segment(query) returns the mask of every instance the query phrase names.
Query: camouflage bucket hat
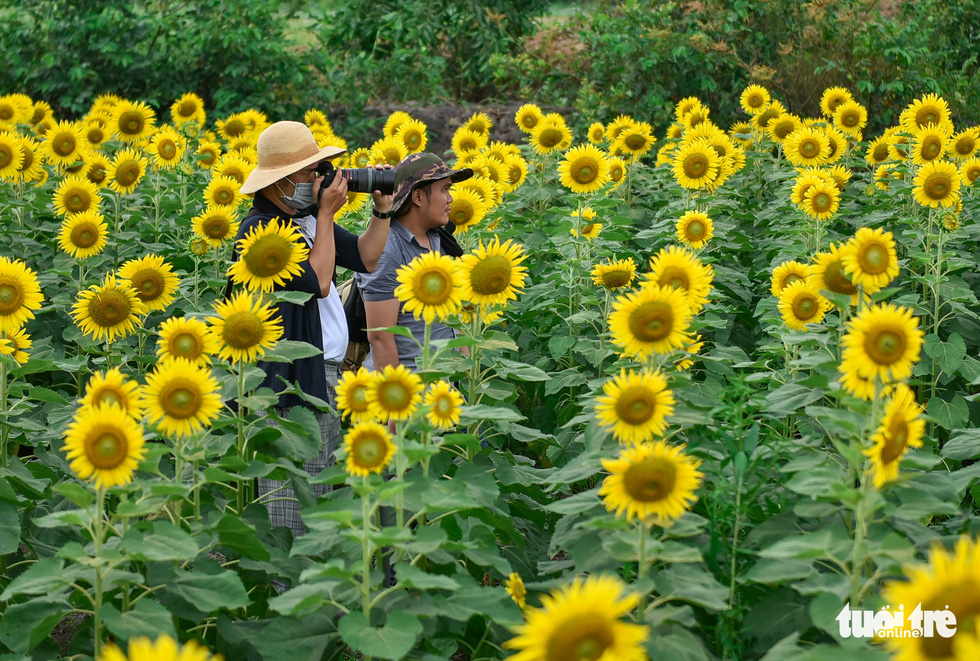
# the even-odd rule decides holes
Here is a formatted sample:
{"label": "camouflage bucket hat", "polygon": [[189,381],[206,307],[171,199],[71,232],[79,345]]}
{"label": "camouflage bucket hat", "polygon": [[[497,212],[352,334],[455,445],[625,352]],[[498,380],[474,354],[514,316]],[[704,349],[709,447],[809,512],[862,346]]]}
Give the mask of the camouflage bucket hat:
{"label": "camouflage bucket hat", "polygon": [[399,163],[395,169],[395,186],[392,212],[396,213],[409,198],[411,191],[415,188],[426,183],[447,178],[451,178],[454,184],[474,176],[472,169],[466,168],[455,170],[449,168],[442,159],[433,153],[423,152],[410,155]]}

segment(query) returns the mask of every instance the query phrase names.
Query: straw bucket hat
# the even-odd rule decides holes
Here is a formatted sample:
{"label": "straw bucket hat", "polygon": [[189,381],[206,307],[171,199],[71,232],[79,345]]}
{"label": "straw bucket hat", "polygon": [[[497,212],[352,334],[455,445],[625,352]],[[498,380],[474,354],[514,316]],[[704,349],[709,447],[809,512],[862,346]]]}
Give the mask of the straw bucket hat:
{"label": "straw bucket hat", "polygon": [[263,131],[257,141],[257,165],[241,187],[241,193],[246,194],[254,193],[287,176],[315,163],[344,154],[346,150],[333,146],[319,147],[310,129],[304,124],[292,121],[282,121],[272,124]]}

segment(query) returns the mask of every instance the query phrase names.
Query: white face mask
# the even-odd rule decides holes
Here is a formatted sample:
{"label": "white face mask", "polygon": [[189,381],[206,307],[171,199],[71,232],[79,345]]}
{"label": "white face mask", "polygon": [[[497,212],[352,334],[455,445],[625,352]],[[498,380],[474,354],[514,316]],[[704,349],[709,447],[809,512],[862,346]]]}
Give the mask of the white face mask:
{"label": "white face mask", "polygon": [[294,183],[287,176],[285,180],[294,185],[294,193],[290,196],[284,195],[281,188],[276,183],[276,186],[280,193],[283,202],[301,212],[311,213],[315,206],[315,199],[313,195],[313,183]]}

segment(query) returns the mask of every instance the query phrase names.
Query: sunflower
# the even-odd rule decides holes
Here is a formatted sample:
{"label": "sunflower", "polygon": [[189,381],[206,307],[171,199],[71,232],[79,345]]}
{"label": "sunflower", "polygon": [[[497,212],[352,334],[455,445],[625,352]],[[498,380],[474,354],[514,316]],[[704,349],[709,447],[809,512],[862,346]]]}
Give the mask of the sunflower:
{"label": "sunflower", "polygon": [[204,102],[202,98],[193,92],[189,92],[184,94],[173,103],[170,109],[172,121],[175,125],[180,126],[189,122],[195,122],[202,126],[206,123],[206,113],[204,109]]}
{"label": "sunflower", "polygon": [[847,275],[843,265],[843,256],[844,252],[837,244],[831,243],[829,252],[820,252],[815,255],[807,279],[817,291],[825,290],[838,294],[850,296],[852,306],[858,302],[858,290]]}
{"label": "sunflower", "polygon": [[601,426],[611,428],[613,436],[621,443],[627,444],[643,442],[662,435],[667,427],[666,418],[672,414],[676,403],[672,391],[667,388],[666,378],[658,371],[645,370],[629,372],[623,368],[619,375],[608,380],[603,385],[603,394],[596,399],[596,419]]}
{"label": "sunflower", "polygon": [[971,158],[977,153],[978,147],[980,147],[980,127],[971,127],[961,131],[953,136],[950,140],[947,149],[949,156],[957,160],[963,160]]}
{"label": "sunflower", "polygon": [[824,171],[826,175],[829,175],[829,179],[832,180],[838,191],[842,194],[853,173],[843,165],[837,164]]}
{"label": "sunflower", "polygon": [[841,254],[841,262],[844,270],[854,284],[863,286],[866,293],[872,293],[884,288],[899,274],[899,267],[895,241],[892,233],[879,228],[874,230],[863,226],[857,232],[854,238],[845,245]]}
{"label": "sunflower", "polygon": [[957,168],[953,163],[945,161],[933,161],[925,164],[920,168],[915,180],[913,190],[915,199],[920,205],[935,208],[941,207],[948,208],[956,205],[959,200],[960,176]]}
{"label": "sunflower", "polygon": [[672,165],[674,176],[682,187],[689,189],[694,189],[709,185],[717,178],[722,160],[707,139],[701,139],[690,143],[682,144],[673,158]]}
{"label": "sunflower", "polygon": [[380,159],[377,163],[396,166],[410,154],[401,140],[393,136],[389,138],[383,138],[373,143],[370,149],[380,155]]}
{"label": "sunflower", "polygon": [[194,159],[199,167],[206,170],[211,169],[219,159],[222,153],[221,145],[218,142],[206,140],[202,140],[198,145],[194,155]]}
{"label": "sunflower", "polygon": [[623,449],[616,460],[602,459],[602,465],[611,474],[604,479],[599,491],[606,509],[621,517],[624,513],[628,521],[636,521],[668,527],[690,509],[703,480],[703,474],[699,471],[700,461],[686,454],[684,445],[674,447],[660,440],[651,442],[645,442]]}
{"label": "sunflower", "polygon": [[574,136],[563,120],[551,121],[544,119],[535,126],[530,136],[530,143],[537,154],[544,155],[559,150],[567,149],[571,144]]}
{"label": "sunflower", "polygon": [[842,339],[842,371],[855,370],[864,378],[878,377],[883,381],[899,381],[910,376],[914,365],[919,359],[923,338],[923,333],[911,309],[890,304],[879,304],[861,310],[848,324],[848,331]]}
{"label": "sunflower", "polygon": [[430,386],[423,399],[423,404],[427,409],[426,418],[433,426],[444,429],[452,427],[458,424],[464,399],[461,394],[446,381],[438,381]]}
{"label": "sunflower", "polygon": [[209,319],[212,331],[220,340],[219,357],[234,362],[251,362],[263,356],[266,350],[271,349],[283,334],[282,320],[279,316],[272,317],[276,311],[272,304],[263,302],[259,299],[253,299],[249,292],[238,292],[228,301],[217,302],[214,307],[217,316]]}
{"label": "sunflower", "polygon": [[83,407],[78,410],[65,432],[65,442],[64,449],[71,468],[81,479],[93,478],[97,487],[102,488],[127,484],[132,478],[133,472],[145,455],[142,427],[125,411],[115,404],[93,407]]}
{"label": "sunflower", "polygon": [[605,128],[605,137],[610,142],[614,142],[620,135],[624,131],[636,124],[636,120],[627,115],[619,115],[608,124]]}
{"label": "sunflower", "polygon": [[514,628],[515,637],[503,643],[505,648],[517,651],[509,658],[513,661],[586,661],[590,660],[617,661],[644,661],[647,657],[643,644],[649,636],[649,627],[621,621],[623,617],[629,615],[636,607],[639,601],[637,594],[629,592],[619,579],[613,576],[575,577],[571,584],[544,597],[540,608],[529,608],[525,614],[525,622]]}
{"label": "sunflower", "polygon": [[179,642],[162,633],[153,643],[148,637],[134,637],[129,639],[128,648],[128,656],[121,651],[114,643],[107,643],[103,649],[103,653],[97,661],[221,661],[222,657],[218,654],[212,657],[207,649],[193,640],[189,640],[181,646]]}
{"label": "sunflower", "polygon": [[950,110],[947,102],[936,94],[928,94],[915,101],[908,107],[907,112],[903,112],[901,118],[902,128],[913,135],[930,124],[945,126],[950,122]]}
{"label": "sunflower", "polygon": [[832,116],[834,124],[838,129],[849,135],[854,136],[860,135],[861,130],[867,125],[867,109],[859,103],[852,99],[840,103],[835,109]]}
{"label": "sunflower", "polygon": [[[455,186],[452,193],[455,197],[458,191],[468,190],[476,193],[484,204],[487,212],[496,206],[502,200],[502,193],[499,186],[487,178],[475,174],[474,176]],[[477,221],[470,221],[471,224]]]}
{"label": "sunflower", "polygon": [[608,180],[608,163],[604,152],[592,145],[581,145],[566,152],[559,168],[561,175],[561,183],[573,193],[578,194],[590,194],[601,188]]}
{"label": "sunflower", "polygon": [[13,260],[0,255],[0,333],[14,334],[29,320],[34,318],[34,311],[40,308],[44,298],[40,288],[36,273],[19,260]]}
{"label": "sunflower", "polygon": [[81,147],[85,140],[82,127],[78,122],[60,121],[44,135],[44,145],[46,157],[49,162],[63,169],[73,165],[81,159]]}
{"label": "sunflower", "polygon": [[676,246],[670,246],[661,250],[651,259],[650,270],[646,275],[647,280],[658,286],[680,290],[685,296],[692,315],[697,314],[708,301],[715,270],[710,265],[706,265],[690,250]]}
{"label": "sunflower", "polygon": [[976,181],[980,180],[980,157],[974,157],[964,161],[961,166],[959,172],[962,184],[965,186],[972,186]]}
{"label": "sunflower", "polygon": [[614,190],[624,183],[627,169],[626,162],[622,158],[614,156],[608,156],[607,161],[609,168],[609,180],[612,185],[610,190]]}
{"label": "sunflower", "polygon": [[880,424],[870,439],[873,446],[862,451],[871,461],[871,469],[875,487],[879,488],[898,477],[898,468],[900,460],[910,447],[921,447],[926,423],[922,418],[924,412],[922,408],[915,400],[914,392],[907,386],[900,383],[887,403]]}
{"label": "sunflower", "polygon": [[101,285],[94,285],[80,292],[71,314],[82,332],[98,340],[106,339],[109,343],[117,337],[124,338],[135,330],[139,315],[146,314],[147,310],[128,281],[116,278],[116,274],[108,273]]}
{"label": "sunflower", "polygon": [[540,107],[534,104],[524,104],[515,112],[515,121],[519,129],[525,133],[530,133],[543,118],[544,115]]}
{"label": "sunflower", "polygon": [[477,305],[506,305],[509,300],[516,300],[518,291],[523,288],[528,269],[520,264],[528,257],[521,246],[508,240],[501,244],[498,238],[494,237],[493,241],[485,245],[481,239],[477,248],[461,257],[461,265],[463,277],[463,298]]}
{"label": "sunflower", "polygon": [[171,264],[164,262],[163,256],[155,255],[149,255],[142,258],[127,261],[120,267],[118,274],[121,280],[127,281],[134,290],[147,311],[160,310],[166,309],[174,299],[180,284],[179,277],[174,273]]}
{"label": "sunflower", "polygon": [[680,121],[686,129],[693,129],[701,124],[709,121],[710,112],[710,108],[703,106],[698,106],[685,115]]}
{"label": "sunflower", "polygon": [[[974,623],[980,611],[980,543],[963,535],[957,540],[951,554],[936,542],[930,551],[928,564],[907,566],[902,569],[907,580],[885,582],[881,598],[896,612],[901,609],[908,623],[908,615],[919,608],[924,613],[930,611],[949,611],[957,625],[955,633],[949,638],[937,634],[931,637],[906,635],[887,638],[884,642],[897,661],[961,661],[976,659],[980,649],[980,637]],[[903,633],[911,634],[910,629]]]}
{"label": "sunflower", "polygon": [[754,130],[752,124],[744,121],[733,123],[729,129],[728,134],[735,143],[744,148],[750,147],[753,142]]}
{"label": "sunflower", "polygon": [[527,603],[526,604],[527,591],[524,583],[520,575],[516,573],[510,573],[504,584],[505,590],[519,608],[525,610]]}
{"label": "sunflower", "polygon": [[27,352],[32,346],[32,342],[29,336],[23,328],[14,333],[0,340],[0,355],[10,355],[14,361],[21,365],[26,364],[29,358]]}
{"label": "sunflower", "polygon": [[821,322],[831,305],[811,284],[803,280],[797,280],[783,289],[779,294],[778,309],[785,324],[792,330],[807,331],[807,324]]}
{"label": "sunflower", "polygon": [[480,112],[476,112],[465,121],[462,126],[468,130],[485,135],[488,135],[493,125],[491,118],[486,113]]}
{"label": "sunflower", "polygon": [[175,168],[181,161],[186,151],[186,138],[169,126],[164,126],[154,134],[145,151],[154,157],[154,163],[158,168],[169,169]]}
{"label": "sunflower", "polygon": [[199,366],[206,366],[211,364],[211,356],[217,354],[219,350],[218,340],[212,333],[204,321],[197,318],[180,317],[167,319],[160,325],[157,354],[161,362],[176,359],[182,359]]}
{"label": "sunflower", "polygon": [[806,214],[818,220],[827,220],[838,211],[840,199],[840,193],[835,185],[825,180],[814,184],[806,191],[802,207]]}
{"label": "sunflower", "polygon": [[702,249],[713,236],[713,221],[706,213],[693,210],[689,210],[677,220],[675,227],[678,239],[690,248]]}
{"label": "sunflower", "polygon": [[930,124],[919,131],[912,144],[912,159],[917,166],[940,159],[946,151],[949,140],[949,135],[945,129],[934,124]]}
{"label": "sunflower", "polygon": [[675,358],[674,364],[675,366],[675,371],[684,371],[693,366],[694,362],[693,357],[700,352],[704,345],[701,334],[698,334],[693,336],[689,336],[683,351],[687,355]]}
{"label": "sunflower", "polygon": [[645,359],[652,353],[667,354],[682,348],[686,341],[691,312],[687,297],[683,291],[669,287],[661,287],[654,283],[648,283],[635,292],[616,299],[613,304],[613,310],[609,317],[609,326],[613,343],[620,347],[627,356]]}
{"label": "sunflower", "polygon": [[243,113],[233,113],[226,118],[217,120],[215,127],[218,133],[225,141],[230,143],[237,138],[245,136],[250,130],[247,119]]}
{"label": "sunflower", "polygon": [[889,139],[887,135],[882,135],[869,143],[865,155],[865,161],[871,166],[876,166],[888,160],[889,154],[888,143]]}
{"label": "sunflower", "polygon": [[128,194],[133,192],[142,179],[146,171],[146,159],[135,150],[130,148],[117,152],[109,169],[109,185],[112,190],[122,194]]}
{"label": "sunflower", "polygon": [[459,270],[457,261],[451,257],[431,251],[417,257],[397,271],[398,286],[394,289],[394,294],[403,304],[403,311],[414,315],[416,319],[423,318],[428,325],[436,320],[445,321],[449,316],[458,312],[462,302],[462,275]]}
{"label": "sunflower", "polygon": [[588,141],[593,144],[598,144],[602,142],[605,137],[605,126],[600,122],[594,122],[588,127],[587,136]]}
{"label": "sunflower", "polygon": [[780,115],[786,113],[787,110],[780,101],[774,101],[760,113],[754,116],[752,120],[752,124],[759,132],[764,134],[770,122]]}
{"label": "sunflower", "polygon": [[209,183],[204,191],[204,199],[209,206],[216,206],[227,207],[231,209],[237,209],[242,202],[244,198],[240,191],[241,186],[233,177],[215,177]]}
{"label": "sunflower", "polygon": [[253,227],[238,243],[240,258],[229,266],[227,273],[235,284],[241,284],[250,291],[270,292],[277,286],[282,286],[303,271],[302,263],[308,259],[309,249],[299,230],[292,222],[275,218],[267,223]]}
{"label": "sunflower", "polygon": [[795,115],[791,113],[783,113],[772,120],[766,128],[766,134],[775,142],[781,144],[792,134],[803,127],[802,121]]}
{"label": "sunflower", "polygon": [[365,168],[370,166],[373,162],[377,160],[377,157],[373,155],[370,149],[366,148],[360,148],[353,151],[349,154],[349,161],[350,167],[359,168]]}
{"label": "sunflower", "polygon": [[646,122],[636,123],[622,131],[613,143],[613,150],[620,156],[629,156],[631,162],[635,161],[649,152],[653,147],[656,141],[652,131],[652,127]]}
{"label": "sunflower", "polygon": [[29,113],[31,109],[30,104],[25,105],[19,95],[9,94],[0,96],[0,125],[4,125],[12,127],[16,127],[17,124],[24,123],[30,118]]}
{"label": "sunflower", "polygon": [[571,235],[579,237],[583,237],[590,241],[597,237],[603,227],[601,223],[594,222],[597,217],[595,210],[590,207],[585,207],[580,210],[577,209],[571,212],[570,216],[574,219],[582,218],[587,222],[581,223],[575,220],[571,229]]}
{"label": "sunflower", "polygon": [[347,216],[358,212],[364,207],[368,199],[372,197],[370,193],[359,193],[348,190],[346,195],[347,200],[341,208],[335,213],[335,221]]}
{"label": "sunflower", "polygon": [[[17,142],[22,159],[9,179],[24,182],[35,181],[39,187],[47,179],[47,170],[43,168],[44,156],[43,151],[38,143],[31,137],[15,135],[14,138]],[[6,175],[0,174],[0,180],[4,179]],[[18,157],[14,156],[12,160],[16,161]],[[0,137],[0,145],[4,141]],[[2,153],[2,147],[0,147],[0,155]]]}
{"label": "sunflower", "polygon": [[815,128],[803,127],[789,135],[783,145],[784,153],[789,161],[797,167],[818,166],[828,162],[830,153],[830,140],[825,132]]}
{"label": "sunflower", "polygon": [[59,245],[61,249],[76,259],[86,259],[100,253],[106,245],[107,226],[102,215],[94,209],[84,212],[70,215],[62,223],[59,235]]}
{"label": "sunflower", "polygon": [[20,138],[16,133],[7,131],[0,131],[0,180],[11,181],[17,177],[22,168],[25,158],[25,150],[22,148]]}
{"label": "sunflower", "polygon": [[829,118],[833,116],[838,107],[845,103],[853,100],[852,94],[846,89],[842,87],[832,87],[824,90],[820,102],[821,111],[825,117]]}
{"label": "sunflower", "polygon": [[67,216],[81,213],[92,210],[96,210],[103,200],[98,191],[98,187],[83,176],[71,175],[59,182],[53,197],[53,204],[56,211],[63,216]]}
{"label": "sunflower", "polygon": [[762,112],[771,102],[771,95],[767,89],[759,85],[749,85],[742,93],[740,97],[740,103],[743,110],[750,115],[756,115]]}
{"label": "sunflower", "polygon": [[889,190],[889,179],[902,180],[903,176],[900,170],[896,169],[895,164],[889,163],[884,163],[876,168],[874,173],[875,187],[880,190]]}
{"label": "sunflower", "polygon": [[394,137],[402,141],[409,154],[412,154],[424,151],[427,143],[426,125],[422,122],[416,119],[412,119],[400,125],[394,134]]}
{"label": "sunflower", "polygon": [[357,422],[347,433],[344,441],[344,445],[347,456],[346,467],[347,472],[353,476],[366,477],[373,473],[380,474],[391,462],[397,449],[392,440],[392,436],[386,427],[373,421]]}
{"label": "sunflower", "polygon": [[221,387],[213,376],[209,367],[199,365],[183,358],[176,358],[160,362],[147,377],[141,400],[148,419],[156,424],[159,430],[168,436],[186,437],[207,427],[218,417],[222,408]]}
{"label": "sunflower", "polygon": [[[518,189],[524,182],[527,176],[528,170],[528,163],[521,155],[510,156],[504,161],[506,170],[507,178],[506,182],[510,192]],[[612,163],[610,160],[610,176],[612,176]]]}
{"label": "sunflower", "polygon": [[95,374],[89,379],[85,389],[85,393],[79,402],[82,407],[95,408],[101,406],[115,405],[138,421],[142,416],[142,408],[140,402],[140,385],[135,381],[127,380],[119,368],[112,368],[104,373],[100,372]]}
{"label": "sunflower", "polygon": [[203,238],[211,246],[215,248],[221,248],[225,242],[237,235],[239,224],[234,208],[209,205],[203,212],[192,220],[192,225],[195,235]]}
{"label": "sunflower", "polygon": [[120,140],[127,143],[137,142],[144,139],[155,126],[155,115],[153,111],[146,103],[139,101],[120,100],[112,109],[112,116],[111,125],[114,135]]}
{"label": "sunflower", "polygon": [[483,154],[478,154],[470,164],[471,169],[479,175],[489,179],[502,188],[508,186],[506,169],[503,161],[494,157]]}
{"label": "sunflower", "polygon": [[101,152],[92,150],[86,153],[85,158],[85,167],[83,171],[83,176],[99,188],[106,188],[109,184],[109,171],[111,163],[106,155]]}
{"label": "sunflower", "polygon": [[403,111],[395,111],[390,114],[386,120],[382,130],[385,137],[393,137],[400,126],[405,123],[413,120],[412,116],[408,113]]}
{"label": "sunflower", "polygon": [[636,265],[632,257],[627,259],[598,264],[593,267],[591,274],[594,284],[612,291],[627,287],[632,283],[636,275]]}
{"label": "sunflower", "polygon": [[779,297],[782,291],[787,287],[793,283],[806,280],[810,268],[805,265],[796,261],[788,261],[780,264],[772,271],[771,280],[771,286],[770,290],[773,296]]}
{"label": "sunflower", "polygon": [[312,107],[304,115],[304,122],[309,128],[319,127],[329,131],[333,131],[331,125],[326,115],[321,111]]}
{"label": "sunflower", "polygon": [[357,371],[347,371],[343,373],[335,389],[336,407],[343,417],[349,417],[351,422],[355,424],[373,420],[372,411],[368,401],[368,391],[374,387],[374,381],[378,376],[376,372],[369,371],[363,367],[359,367]]}
{"label": "sunflower", "polygon": [[484,135],[466,129],[461,127],[455,131],[452,140],[452,149],[457,157],[481,150],[485,147],[488,141]]}
{"label": "sunflower", "polygon": [[[111,114],[114,108],[122,101],[121,97],[112,93],[104,93],[97,96],[93,102],[90,111],[91,114],[101,113],[103,112]],[[50,114],[50,106],[48,110]]]}
{"label": "sunflower", "polygon": [[421,395],[423,385],[420,377],[402,365],[395,366],[387,365],[381,373],[377,375],[371,387],[367,392],[367,399],[373,418],[380,420],[408,420],[422,400]]}

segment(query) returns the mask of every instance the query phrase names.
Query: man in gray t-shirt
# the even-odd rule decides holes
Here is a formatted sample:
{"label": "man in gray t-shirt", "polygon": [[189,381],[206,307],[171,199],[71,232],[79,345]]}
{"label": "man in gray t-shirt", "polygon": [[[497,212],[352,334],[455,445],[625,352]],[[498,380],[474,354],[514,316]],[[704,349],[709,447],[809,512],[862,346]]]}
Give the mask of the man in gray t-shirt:
{"label": "man in gray t-shirt", "polygon": [[[451,170],[436,154],[420,153],[409,156],[396,167],[393,215],[387,242],[373,273],[355,275],[364,300],[367,328],[407,327],[420,345],[424,338],[424,321],[402,310],[402,304],[393,294],[398,285],[397,270],[428,251],[443,252],[440,234],[435,229],[449,224],[449,211],[452,200],[451,185],[472,176],[471,169]],[[384,331],[369,331],[370,352],[364,362],[366,369],[383,370],[385,366],[402,364],[414,371],[420,348],[412,339]],[[436,321],[431,328],[431,340],[454,338],[454,330]]]}

